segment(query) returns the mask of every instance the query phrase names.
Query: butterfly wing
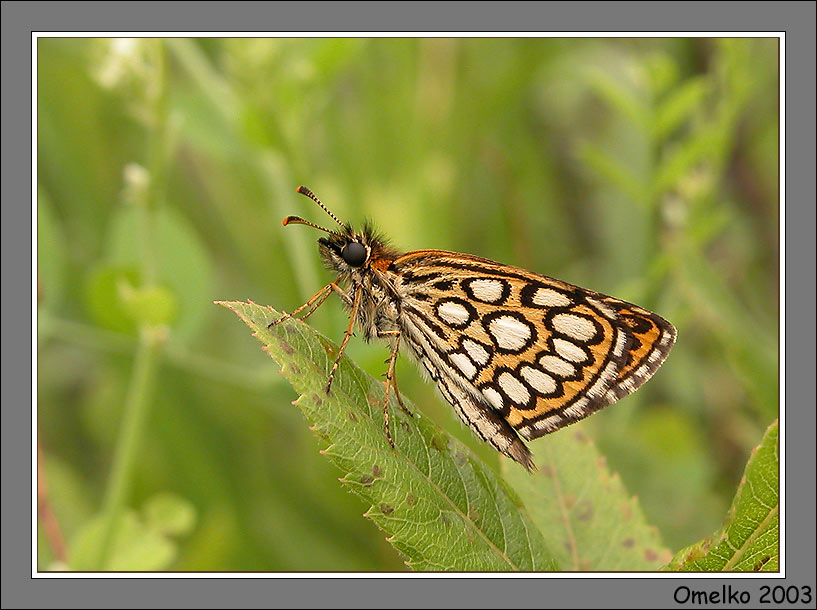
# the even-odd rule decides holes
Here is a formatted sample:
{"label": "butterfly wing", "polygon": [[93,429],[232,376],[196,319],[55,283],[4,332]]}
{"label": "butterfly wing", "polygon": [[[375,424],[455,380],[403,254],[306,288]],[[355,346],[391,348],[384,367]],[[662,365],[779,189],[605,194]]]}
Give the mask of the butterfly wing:
{"label": "butterfly wing", "polygon": [[529,441],[575,422],[631,393],[652,376],[668,354],[676,335],[674,327],[660,316],[632,304],[541,275],[469,255],[432,250],[409,252],[393,261],[388,268],[389,281],[401,302],[400,325],[409,346],[461,417],[472,429],[502,452],[531,468],[530,454],[515,432]]}

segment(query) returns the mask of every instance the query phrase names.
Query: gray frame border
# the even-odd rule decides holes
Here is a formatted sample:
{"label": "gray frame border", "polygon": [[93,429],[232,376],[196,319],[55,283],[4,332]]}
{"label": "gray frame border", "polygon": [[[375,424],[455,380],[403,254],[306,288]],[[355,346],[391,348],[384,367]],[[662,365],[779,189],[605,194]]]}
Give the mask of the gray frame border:
{"label": "gray frame border", "polygon": [[[806,2],[688,2],[640,3],[631,2],[515,3],[396,2],[390,3],[197,3],[162,2],[74,3],[8,1],[2,3],[2,225],[2,394],[2,607],[199,607],[347,607],[480,607],[549,606],[657,608],[677,606],[671,595],[678,586],[713,591],[725,586],[751,591],[754,608],[761,585],[810,585],[815,592],[814,456],[815,292],[815,3]],[[448,578],[372,579],[220,579],[216,584],[203,579],[31,579],[31,480],[30,457],[30,383],[31,329],[11,316],[18,311],[30,312],[30,261],[18,252],[31,252],[31,233],[20,229],[31,226],[30,134],[31,84],[31,31],[152,31],[253,31],[266,25],[279,31],[594,31],[786,31],[786,270],[786,492],[786,580],[734,579],[541,579]]]}

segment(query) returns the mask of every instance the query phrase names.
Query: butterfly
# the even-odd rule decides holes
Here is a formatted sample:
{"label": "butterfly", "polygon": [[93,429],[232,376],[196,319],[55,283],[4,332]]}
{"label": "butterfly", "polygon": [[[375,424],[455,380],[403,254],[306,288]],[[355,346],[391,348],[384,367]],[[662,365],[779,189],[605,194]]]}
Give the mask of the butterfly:
{"label": "butterfly", "polygon": [[303,224],[327,233],[318,240],[320,258],[337,277],[298,308],[271,323],[269,327],[296,316],[308,317],[333,293],[339,296],[348,311],[349,322],[325,387],[328,394],[341,358],[356,325],[366,341],[384,339],[391,349],[385,383],[384,424],[387,440],[394,447],[389,424],[389,395],[393,389],[399,405],[410,415],[400,396],[395,377],[395,362],[402,346],[418,361],[465,424],[483,440],[530,471],[534,469],[532,455],[525,443],[582,419],[638,389],[663,363],[676,339],[676,329],[659,315],[633,304],[542,275],[475,256],[438,250],[418,250],[402,253],[394,249],[368,224],[359,232],[339,220],[309,189],[301,185],[296,191],[314,200],[341,228],[333,231],[293,215],[284,219],[283,224]]}

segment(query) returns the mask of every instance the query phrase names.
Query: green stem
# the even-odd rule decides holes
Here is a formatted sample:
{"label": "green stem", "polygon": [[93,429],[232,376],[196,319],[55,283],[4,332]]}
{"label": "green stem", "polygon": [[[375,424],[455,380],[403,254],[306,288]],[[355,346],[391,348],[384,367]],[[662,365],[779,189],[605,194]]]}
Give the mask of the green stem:
{"label": "green stem", "polygon": [[[123,417],[112,468],[102,508],[102,534],[96,565],[97,570],[104,570],[108,567],[115,545],[118,528],[122,521],[132,485],[133,476],[152,399],[154,382],[167,332],[166,328],[142,323],[130,383],[125,401]],[[133,201],[138,211],[138,228],[140,243],[140,269],[142,276],[142,289],[156,285],[158,275],[155,236],[155,211],[163,202],[168,165],[169,138],[168,129],[168,92],[163,41],[157,39],[150,41],[154,71],[153,78],[146,90],[146,104],[149,110],[148,137],[148,166],[149,181],[147,191]]]}
{"label": "green stem", "polygon": [[147,168],[150,179],[145,199],[136,202],[139,212],[139,227],[141,248],[140,260],[144,286],[153,286],[157,279],[157,272],[154,223],[155,223],[155,210],[161,206],[166,183],[169,139],[168,132],[166,70],[163,43],[159,40],[154,40],[152,59],[155,67],[154,84],[148,95],[151,119],[148,140],[148,159]]}
{"label": "green stem", "polygon": [[97,570],[106,570],[114,545],[117,528],[122,519],[131,485],[139,448],[148,416],[164,333],[161,329],[143,329],[136,353],[132,376],[125,403],[123,419],[112,469],[103,505],[103,523],[102,536],[97,564]]}

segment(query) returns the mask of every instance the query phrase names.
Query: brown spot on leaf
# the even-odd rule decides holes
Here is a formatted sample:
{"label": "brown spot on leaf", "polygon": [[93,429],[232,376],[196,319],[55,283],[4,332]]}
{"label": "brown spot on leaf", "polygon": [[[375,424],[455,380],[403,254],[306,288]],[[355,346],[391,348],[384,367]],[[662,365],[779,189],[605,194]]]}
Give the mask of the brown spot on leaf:
{"label": "brown spot on leaf", "polygon": [[313,394],[311,398],[311,399],[315,406],[320,407],[322,404],[322,400],[317,394]]}
{"label": "brown spot on leaf", "polygon": [[592,518],[594,511],[591,501],[587,500],[582,500],[578,505],[576,511],[576,518],[580,521],[588,521]]}
{"label": "brown spot on leaf", "polygon": [[634,546],[635,542],[633,538],[627,538],[621,543],[623,547],[627,548],[631,548]]}
{"label": "brown spot on leaf", "polygon": [[290,355],[294,354],[294,349],[290,344],[286,342],[281,340],[280,342],[279,340],[279,346],[286,354]]}
{"label": "brown spot on leaf", "polygon": [[588,438],[587,437],[583,432],[579,431],[578,430],[575,434],[575,436],[576,440],[582,443],[584,443],[588,442]]}
{"label": "brown spot on leaf", "polygon": [[548,478],[553,478],[554,476],[554,472],[551,466],[547,465],[542,465],[540,472],[542,475]]}
{"label": "brown spot on leaf", "polygon": [[381,514],[388,515],[394,512],[394,508],[391,506],[387,504],[384,503],[380,505]]}
{"label": "brown spot on leaf", "polygon": [[433,436],[430,442],[431,446],[438,451],[442,452],[446,449],[447,443],[442,437],[438,436]]}
{"label": "brown spot on leaf", "polygon": [[358,421],[357,420],[355,413],[350,411],[348,414],[349,419],[354,422]]}
{"label": "brown spot on leaf", "polygon": [[380,466],[375,464],[372,468],[372,476],[376,478],[380,478],[382,474],[382,470]]}
{"label": "brown spot on leaf", "polygon": [[657,561],[659,557],[658,552],[657,554],[655,550],[647,548],[644,552],[644,558],[648,561]]}
{"label": "brown spot on leaf", "polygon": [[771,560],[771,556],[767,555],[753,565],[753,571],[760,571],[764,565],[770,561]]}
{"label": "brown spot on leaf", "polygon": [[[728,532],[724,531],[720,536],[718,540],[718,544],[724,541],[728,538]],[[712,539],[708,539],[706,543],[706,548],[709,548],[713,542]]]}
{"label": "brown spot on leaf", "polygon": [[368,475],[365,475],[360,478],[360,483],[365,486],[371,486],[374,480],[374,478]]}
{"label": "brown spot on leaf", "polygon": [[288,369],[288,371],[291,375],[295,376],[299,376],[301,374],[301,370],[300,369],[297,365],[291,364]]}
{"label": "brown spot on leaf", "polygon": [[412,494],[408,494],[407,499],[406,497],[406,502],[409,506],[413,506],[415,505],[417,500],[416,497]]}
{"label": "brown spot on leaf", "polygon": [[629,502],[625,502],[621,507],[622,517],[626,520],[630,520],[632,517],[632,508]]}
{"label": "brown spot on leaf", "polygon": [[324,339],[320,340],[321,345],[327,354],[334,359],[337,354],[337,348],[330,342]]}

